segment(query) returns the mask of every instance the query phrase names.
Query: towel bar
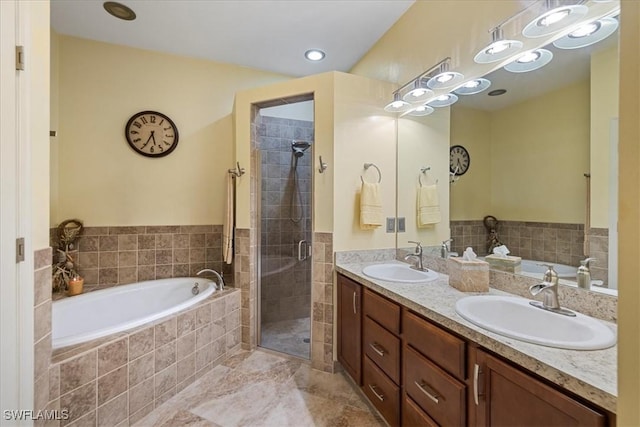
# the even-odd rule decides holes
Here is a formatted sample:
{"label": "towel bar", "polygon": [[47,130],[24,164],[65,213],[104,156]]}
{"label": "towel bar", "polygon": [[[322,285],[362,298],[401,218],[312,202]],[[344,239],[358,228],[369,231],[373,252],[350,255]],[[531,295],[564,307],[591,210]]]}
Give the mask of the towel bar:
{"label": "towel bar", "polygon": [[232,169],[228,169],[228,173],[235,175],[233,176],[235,177],[239,177],[245,174],[245,169],[240,167],[239,162],[237,162],[237,167]]}
{"label": "towel bar", "polygon": [[[380,183],[382,178],[382,175],[380,170],[377,165],[376,165],[373,163],[364,163],[364,169],[365,171],[369,169],[370,167],[374,167],[377,171],[379,176],[378,183]],[[362,183],[364,183],[364,180],[362,175],[360,176]]]}

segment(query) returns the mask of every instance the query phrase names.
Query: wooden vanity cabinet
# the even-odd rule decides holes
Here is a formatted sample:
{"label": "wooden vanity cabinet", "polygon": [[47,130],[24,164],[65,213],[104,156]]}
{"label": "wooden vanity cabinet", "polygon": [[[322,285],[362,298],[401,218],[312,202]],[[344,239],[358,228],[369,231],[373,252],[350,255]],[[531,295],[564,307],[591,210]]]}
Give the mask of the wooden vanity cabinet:
{"label": "wooden vanity cabinet", "polygon": [[338,309],[337,313],[338,333],[338,360],[342,365],[345,370],[358,385],[362,385],[362,285],[342,275],[337,275],[337,305]]}
{"label": "wooden vanity cabinet", "polygon": [[568,395],[550,386],[517,368],[478,348],[473,350],[470,356],[475,359],[474,368],[478,373],[472,375],[473,392],[469,404],[474,412],[473,417],[476,426],[545,426],[607,426],[607,415],[603,412],[599,412],[585,405]]}

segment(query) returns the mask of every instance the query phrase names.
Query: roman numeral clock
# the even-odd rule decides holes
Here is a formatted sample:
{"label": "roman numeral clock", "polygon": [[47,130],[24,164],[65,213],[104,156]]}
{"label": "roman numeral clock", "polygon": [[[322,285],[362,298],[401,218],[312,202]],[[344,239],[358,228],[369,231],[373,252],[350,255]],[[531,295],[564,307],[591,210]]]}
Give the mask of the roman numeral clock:
{"label": "roman numeral clock", "polygon": [[178,130],[174,122],[167,116],[161,113],[153,111],[145,111],[134,114],[128,121],[125,128],[125,134],[127,141],[133,150],[144,156],[151,157],[160,157],[165,156],[172,152],[176,147],[178,143]]}

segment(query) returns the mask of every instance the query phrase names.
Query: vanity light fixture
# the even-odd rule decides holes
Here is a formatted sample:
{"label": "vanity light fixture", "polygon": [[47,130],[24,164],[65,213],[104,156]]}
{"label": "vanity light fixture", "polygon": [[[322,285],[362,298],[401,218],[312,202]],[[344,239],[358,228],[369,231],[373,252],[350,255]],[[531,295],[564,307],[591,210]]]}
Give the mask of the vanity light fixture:
{"label": "vanity light fixture", "polygon": [[397,91],[394,95],[394,100],[385,106],[384,109],[386,112],[397,113],[402,113],[407,111],[411,108],[411,104],[407,102],[400,99],[400,95]]}
{"label": "vanity light fixture", "polygon": [[518,73],[533,71],[547,65],[552,60],[553,56],[551,51],[544,49],[537,49],[528,51],[520,55],[512,62],[504,66],[504,69],[511,72]]}
{"label": "vanity light fixture", "polygon": [[417,107],[416,107],[408,112],[407,114],[411,116],[426,116],[431,114],[434,112],[434,108],[428,105],[421,105]]}
{"label": "vanity light fixture", "polygon": [[588,7],[581,4],[566,5],[560,0],[545,0],[545,12],[540,15],[527,24],[521,33],[526,37],[531,38],[543,37],[566,28],[571,25],[577,23],[588,11]]}
{"label": "vanity light fixture", "polygon": [[122,20],[131,21],[136,19],[136,15],[134,11],[126,5],[116,2],[111,1],[103,2],[103,9],[111,15]]}
{"label": "vanity light fixture", "polygon": [[447,94],[441,95],[433,99],[427,103],[427,106],[439,108],[442,107],[446,107],[451,105],[458,101],[458,96],[452,93]]}
{"label": "vanity light fixture", "polygon": [[611,17],[606,17],[583,24],[576,29],[565,36],[553,42],[554,46],[561,49],[575,49],[585,47],[601,41],[608,37],[615,32],[618,27],[618,20]]}
{"label": "vanity light fixture", "polygon": [[453,92],[458,95],[471,95],[479,93],[487,89],[491,86],[491,82],[489,80],[482,78],[476,78],[478,79],[471,80],[463,84],[454,90]]}
{"label": "vanity light fixture", "polygon": [[445,61],[446,62],[441,63],[438,70],[436,72],[437,74],[433,75],[427,82],[427,86],[432,89],[441,89],[456,86],[464,80],[464,77],[461,73],[449,70],[449,63]]}
{"label": "vanity light fixture", "polygon": [[507,58],[518,52],[523,47],[523,43],[518,40],[508,40],[504,39],[503,31],[501,27],[497,27],[491,30],[491,43],[475,55],[474,62],[482,64],[496,62]]}
{"label": "vanity light fixture", "polygon": [[311,49],[306,51],[304,55],[306,59],[313,62],[317,62],[323,60],[326,56],[325,52],[319,49]]}
{"label": "vanity light fixture", "polygon": [[435,93],[430,89],[426,87],[426,83],[423,78],[419,78],[414,81],[413,89],[412,89],[404,95],[402,99],[407,102],[412,103],[423,102],[433,97]]}

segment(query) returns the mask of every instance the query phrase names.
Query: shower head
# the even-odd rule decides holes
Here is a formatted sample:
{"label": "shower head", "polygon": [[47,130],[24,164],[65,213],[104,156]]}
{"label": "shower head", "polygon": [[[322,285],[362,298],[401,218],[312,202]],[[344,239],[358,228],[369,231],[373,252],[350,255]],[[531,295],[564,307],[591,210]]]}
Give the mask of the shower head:
{"label": "shower head", "polygon": [[306,141],[293,140],[291,144],[294,155],[298,158],[303,156],[305,151],[311,146],[311,143]]}

